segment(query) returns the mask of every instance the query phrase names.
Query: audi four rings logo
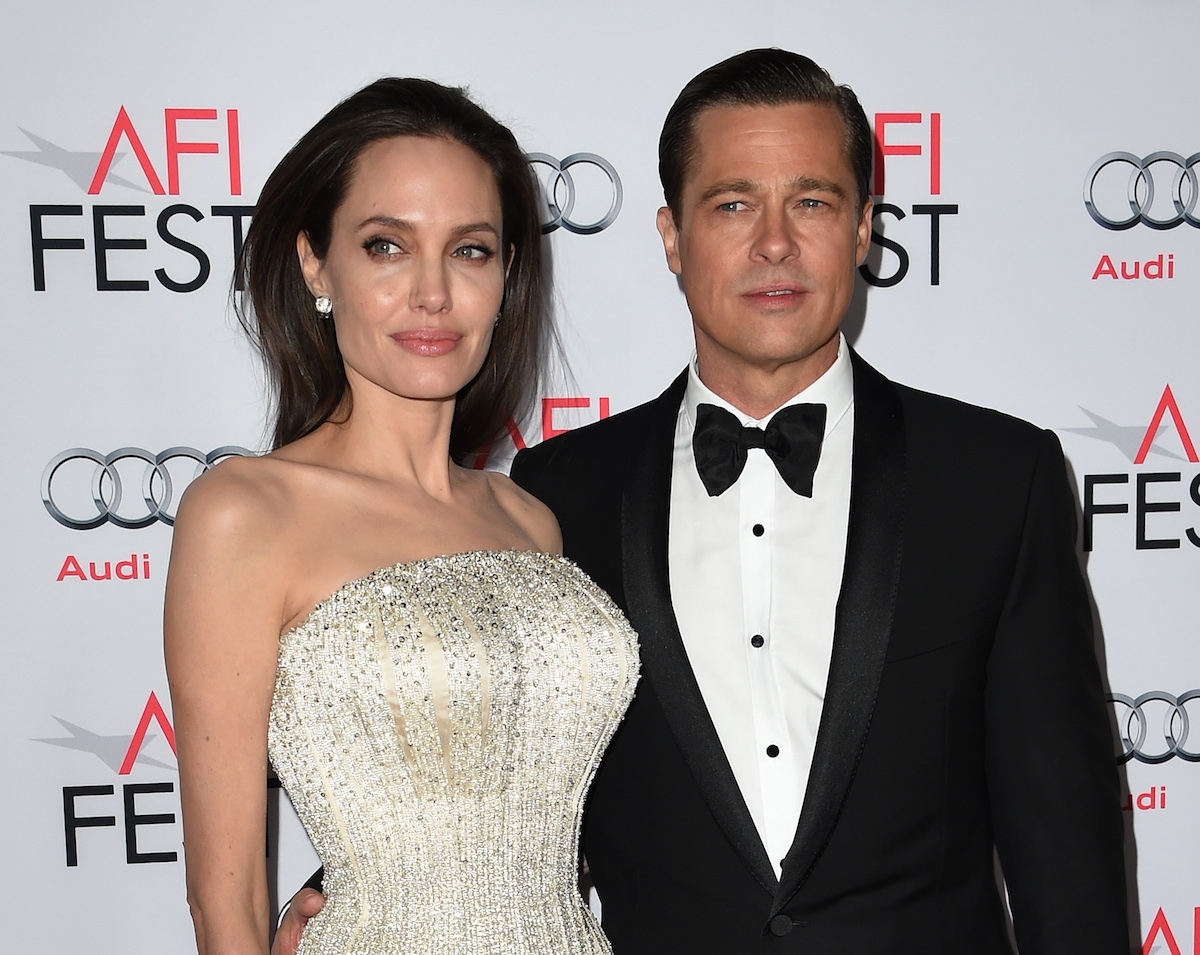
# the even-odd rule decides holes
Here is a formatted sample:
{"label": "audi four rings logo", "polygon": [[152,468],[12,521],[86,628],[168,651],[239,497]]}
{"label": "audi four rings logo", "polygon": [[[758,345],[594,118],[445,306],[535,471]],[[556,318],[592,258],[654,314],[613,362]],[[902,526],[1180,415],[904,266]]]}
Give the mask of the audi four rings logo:
{"label": "audi four rings logo", "polygon": [[[1140,223],[1156,230],[1172,229],[1185,222],[1195,228],[1200,228],[1200,219],[1194,214],[1200,195],[1196,166],[1200,161],[1200,151],[1186,158],[1172,151],[1158,151],[1141,158],[1131,153],[1118,151],[1103,155],[1090,169],[1085,180],[1084,203],[1089,215],[1104,228],[1116,231],[1126,230]],[[1115,191],[1107,197],[1104,212],[1099,208],[1096,185],[1102,171],[1114,163],[1130,167],[1124,200],[1128,205],[1128,215],[1122,200]],[[1171,216],[1165,203],[1160,202],[1157,215],[1152,215],[1156,194],[1163,195],[1164,185],[1174,211]],[[1165,173],[1167,169],[1173,170],[1167,180]],[[1156,176],[1163,177],[1156,187]]]}
{"label": "audi four rings logo", "polygon": [[[59,453],[47,465],[41,480],[42,501],[50,515],[62,525],[78,530],[90,530],[108,522],[120,527],[134,529],[146,527],[158,521],[173,526],[175,515],[172,505],[177,505],[176,492],[219,461],[232,456],[252,456],[253,452],[237,446],[223,446],[207,453],[183,446],[170,448],[156,455],[141,448],[124,447],[105,455],[90,449],[74,448]],[[195,463],[184,482],[172,477],[171,468]],[[140,497],[126,492],[127,483],[139,484]],[[85,462],[84,466],[70,467],[75,462]]]}
{"label": "audi four rings logo", "polygon": [[1126,762],[1132,758],[1147,764],[1162,763],[1176,756],[1188,762],[1200,762],[1200,750],[1186,748],[1190,726],[1188,705],[1200,699],[1200,689],[1194,689],[1177,696],[1160,691],[1149,691],[1135,698],[1120,694],[1111,694],[1108,698],[1115,708],[1122,749],[1118,762]]}
{"label": "audi four rings logo", "polygon": [[[545,153],[528,153],[527,158],[531,165],[547,167],[551,172],[550,179],[542,179],[549,218],[541,223],[542,233],[550,233],[561,227],[572,233],[586,235],[598,233],[612,224],[620,212],[623,196],[621,180],[613,165],[598,155],[580,152],[559,160]],[[595,216],[605,197],[608,201],[607,210],[591,221],[578,221],[571,216],[580,214],[576,207],[578,198],[577,183],[569,170],[579,166],[590,166],[600,172],[587,177],[590,184],[604,191],[601,198],[589,195],[588,214]]]}

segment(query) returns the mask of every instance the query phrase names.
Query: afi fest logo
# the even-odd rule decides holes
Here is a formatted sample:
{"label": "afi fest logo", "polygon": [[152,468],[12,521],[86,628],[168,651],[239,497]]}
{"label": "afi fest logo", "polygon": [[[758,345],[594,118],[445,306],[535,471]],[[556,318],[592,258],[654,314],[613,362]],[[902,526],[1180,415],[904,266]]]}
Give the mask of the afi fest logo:
{"label": "afi fest logo", "polygon": [[884,201],[888,175],[895,173],[904,176],[904,191],[908,192],[913,174],[919,171],[924,182],[914,188],[934,199],[942,195],[942,113],[885,112],[874,115],[875,150],[873,191],[874,198],[872,244],[888,255],[872,253],[858,271],[871,286],[886,288],[897,285],[907,277],[913,262],[908,248],[915,248],[918,260],[922,257],[927,234],[929,284],[936,287],[941,281],[940,256],[943,217],[959,215],[959,204],[940,201],[921,201],[905,207],[897,202]]}
{"label": "afi fest logo", "polygon": [[[217,274],[227,276],[242,244],[246,222],[253,213],[253,205],[225,202],[201,206],[171,199],[182,194],[184,181],[219,179],[233,200],[242,196],[240,128],[237,109],[167,107],[158,113],[133,115],[122,105],[118,109],[100,150],[71,151],[26,130],[21,130],[37,150],[4,151],[4,155],[61,170],[88,198],[89,202],[51,202],[30,204],[29,211],[33,290],[44,291],[82,268],[92,272],[96,291],[149,291],[152,283],[176,293],[191,293],[203,287],[212,274],[212,250],[222,246],[230,249],[231,259]],[[145,202],[117,203],[99,198],[116,190],[127,196],[131,192],[162,198],[149,211]],[[154,247],[150,265],[140,253],[149,251],[152,240]],[[90,247],[92,255],[79,255]]]}
{"label": "afi fest logo", "polygon": [[[1084,552],[1095,547],[1097,518],[1103,518],[1106,528],[1102,536],[1106,544],[1113,544],[1131,530],[1135,550],[1180,549],[1185,540],[1191,547],[1200,548],[1200,515],[1193,509],[1200,508],[1200,468],[1183,466],[1200,464],[1200,457],[1182,410],[1169,384],[1164,388],[1146,425],[1120,425],[1082,407],[1093,426],[1058,429],[1112,444],[1134,467],[1147,469],[1084,474],[1081,494],[1083,519],[1082,544]],[[1160,470],[1163,459],[1180,463],[1173,470]],[[1172,519],[1170,515],[1183,513],[1189,516]],[[1126,515],[1119,525],[1115,515]],[[1133,512],[1132,529],[1128,517]]]}
{"label": "afi fest logo", "polygon": [[[1149,927],[1141,951],[1141,955],[1200,955],[1200,906],[1195,906],[1190,914],[1181,914],[1178,910],[1174,910],[1174,923],[1170,920],[1164,908],[1159,907]],[[1192,947],[1189,954],[1180,945],[1180,939],[1187,941],[1188,927],[1192,932]]]}
{"label": "afi fest logo", "polygon": [[[29,213],[33,289],[42,292],[82,267],[92,270],[96,291],[148,292],[153,283],[178,294],[202,289],[213,274],[212,257],[216,248],[229,248],[228,266],[218,270],[218,277],[228,274],[241,249],[253,205],[227,201],[203,206],[169,199],[183,194],[182,181],[203,179],[209,189],[215,174],[233,200],[242,197],[241,136],[238,109],[164,107],[161,113],[134,115],[121,104],[100,150],[69,150],[25,129],[20,130],[36,150],[4,150],[3,155],[60,170],[89,197],[89,203],[51,202],[30,204]],[[623,200],[622,182],[614,166],[598,154],[579,152],[560,159],[544,153],[530,153],[527,158],[542,182],[546,211],[541,228],[545,234],[560,229],[590,236],[607,228],[617,219]],[[145,202],[119,204],[97,198],[116,189],[164,198],[149,209]],[[155,243],[151,265],[141,254]],[[214,227],[211,220],[228,220],[223,227]],[[91,247],[92,256],[78,255]]]}
{"label": "afi fest logo", "polygon": [[[175,782],[121,782],[121,798],[117,803],[114,783],[93,780],[84,784],[62,786],[62,799],[66,865],[73,868],[80,864],[80,830],[117,828],[117,811],[121,811],[126,864],[177,862],[177,850],[151,850],[144,847],[143,842],[155,842],[160,846],[169,838],[160,833],[141,832],[149,827],[175,826],[177,799],[171,800],[172,811],[147,812],[147,808],[162,810],[162,794],[175,794]],[[173,756],[176,752],[175,736],[172,725],[156,694],[151,690],[132,734],[102,735],[57,717],[53,717],[70,736],[37,739],[33,741],[92,754],[120,779],[128,778],[138,765],[175,772],[176,766],[145,754],[144,749],[159,737],[151,731],[153,724],[160,730]],[[90,852],[113,852],[113,841],[93,838],[88,840]],[[180,833],[173,829],[173,844],[179,844]]]}

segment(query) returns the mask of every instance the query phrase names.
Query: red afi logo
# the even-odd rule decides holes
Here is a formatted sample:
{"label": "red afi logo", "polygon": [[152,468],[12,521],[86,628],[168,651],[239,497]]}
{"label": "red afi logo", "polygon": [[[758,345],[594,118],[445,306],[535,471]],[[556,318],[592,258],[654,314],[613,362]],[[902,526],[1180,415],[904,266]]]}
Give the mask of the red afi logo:
{"label": "red afi logo", "polygon": [[1165,415],[1169,413],[1189,462],[1200,463],[1200,458],[1193,443],[1175,398],[1168,383],[1165,388],[1149,424],[1139,448],[1134,458],[1133,464],[1143,464],[1157,435]]}
{"label": "red afi logo", "polygon": [[[556,421],[555,412],[561,409],[590,409],[592,405],[591,397],[566,396],[564,397],[545,397],[541,399],[541,439],[545,440],[570,431],[571,427],[563,427]],[[518,451],[526,449],[528,445],[517,423],[511,418],[507,422],[506,429],[514,447]],[[493,451],[493,444],[488,444],[476,456],[471,466],[475,469],[484,469]],[[597,400],[598,420],[610,417],[610,397],[602,396]]]}
{"label": "red afi logo", "polygon": [[[180,194],[179,175],[179,157],[183,154],[217,154],[221,145],[215,141],[180,140],[179,125],[180,121],[216,121],[219,113],[216,109],[194,109],[168,108],[164,110],[167,182],[166,190],[126,109],[121,105],[88,190],[89,196],[99,193],[113,163],[119,143],[123,137],[133,152],[153,193],[157,195],[176,195]],[[240,140],[237,110],[226,110],[226,145],[231,195],[241,195]]]}
{"label": "red afi logo", "polygon": [[[873,195],[880,196],[885,195],[885,156],[921,156],[924,152],[920,143],[887,143],[887,126],[898,124],[923,124],[924,114],[917,112],[883,112],[874,115],[875,153]],[[941,194],[941,113],[931,112],[929,116],[928,150],[929,170],[929,195]]]}
{"label": "red afi logo", "polygon": [[[1160,906],[1151,924],[1142,948],[1142,955],[1151,955],[1156,947],[1155,943],[1158,938],[1165,944],[1170,955],[1184,955],[1163,910]],[[1193,955],[1200,955],[1200,907],[1195,907],[1193,914],[1194,929],[1193,948]]]}
{"label": "red afi logo", "polygon": [[157,721],[173,754],[177,755],[174,731],[164,710],[155,693],[151,691],[121,765],[118,771],[118,775],[129,775],[144,743],[145,737],[152,719]]}

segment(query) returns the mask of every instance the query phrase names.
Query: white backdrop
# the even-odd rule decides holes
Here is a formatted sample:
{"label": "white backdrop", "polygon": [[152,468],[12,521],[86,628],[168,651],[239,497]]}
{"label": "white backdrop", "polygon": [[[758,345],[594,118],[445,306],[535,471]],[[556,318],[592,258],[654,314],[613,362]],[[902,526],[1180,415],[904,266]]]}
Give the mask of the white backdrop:
{"label": "white backdrop", "polygon": [[[237,206],[251,206],[267,173],[298,136],[341,97],[382,74],[417,75],[462,85],[514,129],[526,150],[559,158],[589,152],[613,165],[624,192],[616,220],[596,234],[551,233],[559,321],[575,380],[546,397],[587,399],[552,412],[555,428],[575,426],[654,396],[690,354],[688,316],[655,234],[657,133],[669,103],[692,74],[741,49],[774,44],[809,54],[856,90],[885,145],[880,245],[868,266],[887,281],[907,258],[904,278],[887,287],[862,284],[846,330],[865,357],[894,379],[1014,413],[1059,431],[1094,530],[1085,559],[1101,623],[1103,657],[1113,694],[1142,704],[1113,708],[1139,750],[1126,764],[1139,943],[1149,952],[1200,955],[1200,780],[1197,702],[1186,695],[1200,685],[1194,594],[1200,562],[1200,380],[1197,376],[1200,224],[1194,161],[1200,145],[1194,59],[1200,21],[1194,0],[1076,0],[953,5],[933,3],[682,2],[386,4],[344,8],[310,2],[165,5],[127,0],[116,9],[91,4],[27,5],[8,11],[0,113],[0,273],[5,293],[0,381],[6,414],[0,480],[5,616],[0,755],[6,768],[0,799],[0,919],[9,951],[185,952],[192,943],[183,885],[177,785],[159,623],[171,528],[144,503],[143,479],[169,515],[161,474],[171,474],[173,501],[195,470],[189,451],[149,468],[168,449],[262,448],[262,379],[227,307]],[[271,864],[285,897],[316,864],[286,805],[273,824]],[[612,185],[597,165],[575,165],[575,223],[594,221],[613,205]],[[45,480],[48,464],[69,448],[105,457],[122,448],[143,449],[112,463],[123,488],[119,504],[106,477],[93,504],[94,460],[72,458]],[[1084,207],[1091,167],[1114,151],[1130,155],[1099,170],[1091,194],[1100,218],[1178,221],[1174,228],[1105,228]],[[105,179],[102,156],[123,108],[128,119]],[[145,527],[69,527],[107,512]],[[522,424],[523,439],[540,440],[541,420]],[[1174,402],[1151,428],[1168,385]],[[938,283],[930,281],[936,219]]]}

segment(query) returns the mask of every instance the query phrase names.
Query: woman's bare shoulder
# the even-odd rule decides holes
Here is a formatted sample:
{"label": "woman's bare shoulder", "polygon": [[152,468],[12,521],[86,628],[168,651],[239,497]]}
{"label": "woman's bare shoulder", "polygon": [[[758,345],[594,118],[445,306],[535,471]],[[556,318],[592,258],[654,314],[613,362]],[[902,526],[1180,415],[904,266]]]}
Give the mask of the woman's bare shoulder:
{"label": "woman's bare shoulder", "polygon": [[225,459],[198,477],[188,486],[181,501],[176,526],[200,520],[206,523],[216,520],[247,520],[285,505],[288,495],[286,468],[281,466],[279,461],[270,457],[237,456]]}
{"label": "woman's bare shoulder", "polygon": [[310,480],[306,466],[274,455],[231,457],[214,466],[191,483],[182,498],[175,524],[175,537],[199,538],[217,546],[260,549],[280,542],[295,526],[299,511],[298,502]]}
{"label": "woman's bare shoulder", "polygon": [[562,551],[562,538],[558,523],[552,511],[538,499],[520,487],[507,476],[499,472],[486,471],[485,476],[494,495],[508,516],[542,551],[559,555]]}

